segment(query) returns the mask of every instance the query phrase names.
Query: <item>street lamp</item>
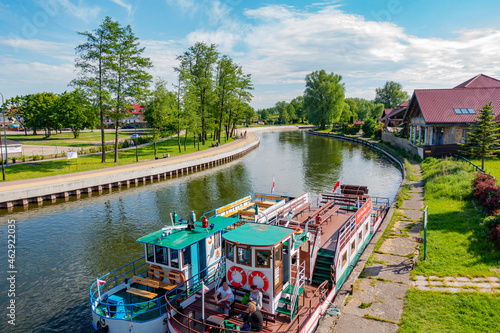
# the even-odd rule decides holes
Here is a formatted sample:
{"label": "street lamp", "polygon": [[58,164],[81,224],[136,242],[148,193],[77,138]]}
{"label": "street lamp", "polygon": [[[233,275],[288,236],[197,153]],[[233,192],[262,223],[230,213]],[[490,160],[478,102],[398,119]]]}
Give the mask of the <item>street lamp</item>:
{"label": "street lamp", "polygon": [[[7,144],[5,122],[5,110],[3,110],[4,101],[4,97],[2,93],[0,91],[0,94],[2,98],[2,106],[3,124],[4,134],[5,150],[5,154],[6,158],[5,161],[6,166],[8,166],[8,159]],[[2,171],[3,181],[7,180],[6,179],[5,173],[5,169],[3,157],[3,152],[0,146],[1,157],[2,161]]]}

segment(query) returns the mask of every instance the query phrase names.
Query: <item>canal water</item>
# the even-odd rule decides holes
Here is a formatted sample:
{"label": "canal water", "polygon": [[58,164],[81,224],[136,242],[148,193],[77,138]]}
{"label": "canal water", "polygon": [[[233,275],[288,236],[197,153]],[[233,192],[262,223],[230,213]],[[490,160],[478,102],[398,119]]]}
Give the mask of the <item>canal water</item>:
{"label": "canal water", "polygon": [[[359,145],[327,138],[308,135],[306,131],[275,131],[258,133],[261,139],[260,146],[243,157],[222,166],[197,172],[186,176],[127,189],[115,190],[111,193],[51,204],[46,204],[42,207],[33,206],[27,211],[17,208],[10,214],[0,211],[0,229],[2,249],[0,256],[5,275],[8,270],[7,237],[9,220],[15,220],[16,231],[15,266],[15,298],[10,298],[7,292],[11,286],[5,278],[0,279],[1,332],[92,332],[89,299],[89,287],[96,278],[143,255],[143,247],[135,242],[139,237],[161,228],[169,219],[169,213],[175,211],[182,217],[187,218],[192,209],[199,216],[205,212],[254,192],[270,192],[274,177],[276,194],[298,195],[306,191],[322,191],[331,192],[337,180],[347,184],[367,185],[372,196],[389,197],[392,201],[402,180],[401,172],[386,159]],[[15,299],[15,327],[7,324],[10,300]]]}

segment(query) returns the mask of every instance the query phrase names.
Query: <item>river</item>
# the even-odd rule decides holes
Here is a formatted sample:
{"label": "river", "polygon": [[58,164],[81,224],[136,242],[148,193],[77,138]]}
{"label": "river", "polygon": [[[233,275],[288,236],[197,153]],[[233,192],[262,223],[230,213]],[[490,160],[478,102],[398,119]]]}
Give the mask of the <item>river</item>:
{"label": "river", "polygon": [[[276,194],[298,195],[306,191],[322,191],[331,192],[337,180],[347,184],[367,185],[372,196],[389,197],[392,201],[402,180],[401,172],[386,159],[362,146],[338,140],[308,135],[306,131],[274,131],[257,133],[261,139],[260,146],[241,158],[218,167],[201,171],[181,177],[104,194],[66,202],[59,200],[56,204],[44,203],[43,207],[30,206],[27,212],[18,207],[10,215],[3,211],[0,222],[1,244],[7,244],[8,221],[16,220],[15,274],[7,274],[8,268],[7,245],[3,246],[0,256],[5,275],[15,275],[14,291],[16,298],[9,297],[7,292],[11,286],[6,278],[2,278],[0,284],[2,292],[0,298],[2,321],[0,327],[0,332],[92,332],[89,298],[89,287],[96,278],[143,255],[143,247],[134,241],[140,237],[161,228],[169,218],[169,213],[175,211],[182,217],[187,218],[191,209],[199,216],[205,212],[254,192],[270,192],[274,177]],[[15,326],[7,324],[10,300],[15,299]]]}

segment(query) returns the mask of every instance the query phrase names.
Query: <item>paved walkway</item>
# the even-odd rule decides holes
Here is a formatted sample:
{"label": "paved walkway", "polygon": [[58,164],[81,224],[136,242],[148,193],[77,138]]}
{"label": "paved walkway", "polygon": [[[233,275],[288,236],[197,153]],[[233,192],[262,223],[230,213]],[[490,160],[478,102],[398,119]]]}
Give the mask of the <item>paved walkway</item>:
{"label": "paved walkway", "polygon": [[428,290],[454,292],[468,291],[491,292],[500,292],[500,278],[496,277],[471,278],[467,277],[444,277],[431,276],[427,277],[425,276],[416,276],[416,280],[412,282],[412,286],[420,290]]}

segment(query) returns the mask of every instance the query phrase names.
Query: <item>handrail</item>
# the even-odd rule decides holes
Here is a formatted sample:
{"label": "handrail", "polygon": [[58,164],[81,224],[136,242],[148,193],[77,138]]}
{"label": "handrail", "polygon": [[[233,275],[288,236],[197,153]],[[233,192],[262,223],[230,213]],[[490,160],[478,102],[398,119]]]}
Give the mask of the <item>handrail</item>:
{"label": "handrail", "polygon": [[[322,303],[326,299],[328,290],[328,282],[326,279],[314,292],[312,296],[308,298],[309,302],[309,308],[301,307],[295,318],[282,330],[275,331],[275,333],[283,333],[292,332],[295,325],[297,325],[297,331],[299,331],[301,322],[300,321],[300,317],[310,318],[313,311],[317,308],[312,308],[314,300],[318,300],[318,305]],[[165,302],[166,311],[171,314],[168,319],[172,322],[175,322],[179,326],[191,333],[199,332],[191,327],[196,324],[201,325],[205,325],[205,321],[200,321],[187,316],[183,313],[175,306],[171,304],[166,295],[165,296]],[[222,332],[242,332],[235,329],[221,328],[217,328]],[[178,316],[182,318],[181,321],[175,317]],[[182,323],[187,321],[187,324]],[[307,298],[304,303],[307,301]]]}
{"label": "handrail", "polygon": [[471,165],[478,171],[482,173],[486,173],[485,170],[484,170],[480,168],[472,162],[463,156],[458,154],[453,154],[451,155],[458,159],[462,159],[466,162]]}

